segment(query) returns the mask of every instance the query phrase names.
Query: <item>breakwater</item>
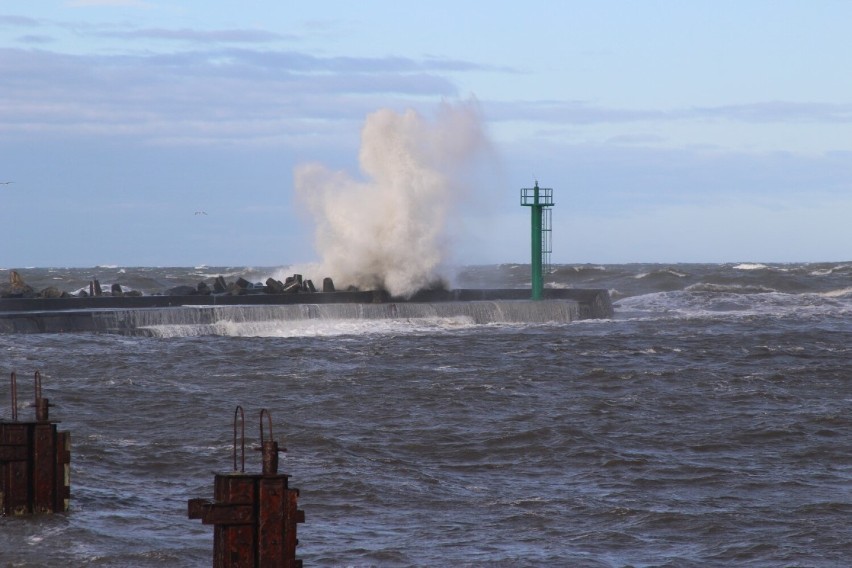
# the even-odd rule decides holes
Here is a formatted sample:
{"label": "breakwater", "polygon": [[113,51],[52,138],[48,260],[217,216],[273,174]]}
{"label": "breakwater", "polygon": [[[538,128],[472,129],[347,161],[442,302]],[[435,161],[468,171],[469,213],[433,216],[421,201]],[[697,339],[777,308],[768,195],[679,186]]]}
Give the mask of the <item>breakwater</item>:
{"label": "breakwater", "polygon": [[193,328],[192,335],[216,334],[217,327],[225,322],[245,323],[281,320],[335,319],[405,319],[438,317],[442,318],[461,317],[474,323],[527,322],[568,322],[580,319],[607,318],[613,314],[610,297],[606,290],[580,289],[547,289],[543,301],[529,301],[529,290],[519,289],[424,290],[408,298],[396,298],[382,291],[337,292],[301,294],[211,295],[161,296],[34,298],[0,298],[0,333],[43,333],[88,332],[142,334],[158,326],[185,326]]}

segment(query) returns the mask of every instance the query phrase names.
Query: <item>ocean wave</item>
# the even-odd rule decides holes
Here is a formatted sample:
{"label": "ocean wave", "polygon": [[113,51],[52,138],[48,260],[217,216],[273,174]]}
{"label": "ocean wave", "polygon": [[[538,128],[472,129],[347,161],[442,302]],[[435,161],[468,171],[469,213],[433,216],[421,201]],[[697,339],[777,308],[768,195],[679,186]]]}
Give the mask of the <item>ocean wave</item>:
{"label": "ocean wave", "polygon": [[732,267],[735,270],[764,270],[771,268],[767,265],[759,263],[742,263]]}
{"label": "ocean wave", "polygon": [[566,266],[562,266],[556,267],[558,271],[564,269],[575,273],[592,272],[598,273],[607,271],[607,267],[600,265],[572,265]]}
{"label": "ocean wave", "polygon": [[617,319],[634,320],[679,319],[702,319],[713,320],[738,319],[746,317],[771,317],[826,318],[845,317],[852,312],[852,302],[843,301],[852,298],[852,287],[835,295],[817,294],[791,294],[779,292],[749,293],[713,292],[689,290],[653,293],[617,299],[613,301]]}
{"label": "ocean wave", "polygon": [[823,292],[817,295],[824,297],[829,298],[852,298],[852,287],[845,288]]}
{"label": "ocean wave", "polygon": [[608,290],[611,300],[615,301],[614,300],[626,297],[626,294],[621,293],[619,290],[615,289]]}
{"label": "ocean wave", "polygon": [[852,268],[852,264],[838,264],[838,265],[822,268],[818,268],[810,270],[808,274],[812,276],[830,276],[835,274],[839,272],[842,273],[849,272]]}
{"label": "ocean wave", "polygon": [[689,276],[688,274],[670,268],[665,269],[652,271],[650,272],[645,272],[634,275],[634,279],[642,279],[660,277],[664,277],[673,276],[679,278],[685,278]]}

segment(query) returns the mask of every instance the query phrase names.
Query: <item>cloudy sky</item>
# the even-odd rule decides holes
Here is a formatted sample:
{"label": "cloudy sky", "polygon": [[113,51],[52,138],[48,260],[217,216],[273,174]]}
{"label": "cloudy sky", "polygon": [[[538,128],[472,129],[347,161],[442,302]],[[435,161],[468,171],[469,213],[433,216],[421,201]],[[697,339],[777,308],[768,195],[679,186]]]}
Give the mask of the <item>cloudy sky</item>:
{"label": "cloudy sky", "polygon": [[294,195],[294,170],[311,161],[358,178],[360,137],[367,117],[380,109],[415,110],[428,120],[443,104],[475,106],[491,146],[469,177],[470,192],[459,197],[450,231],[454,264],[529,262],[528,210],[519,206],[519,189],[538,181],[555,192],[553,261],[562,263],[843,261],[852,259],[852,45],[849,38],[852,3],[841,0],[789,1],[458,1],[403,2],[386,0],[299,2],[262,0],[0,0],[0,183],[0,209],[0,267],[138,265],[279,266],[316,260],[313,222]]}

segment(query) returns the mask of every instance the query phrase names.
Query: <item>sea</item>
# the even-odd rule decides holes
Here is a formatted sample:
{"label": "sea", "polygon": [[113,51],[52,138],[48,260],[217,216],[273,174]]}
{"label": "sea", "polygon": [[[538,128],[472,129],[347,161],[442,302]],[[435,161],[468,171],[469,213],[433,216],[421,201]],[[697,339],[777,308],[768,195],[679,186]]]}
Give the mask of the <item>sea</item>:
{"label": "sea", "polygon": [[[279,468],[299,491],[306,522],[298,526],[297,556],[308,566],[351,567],[467,566],[474,567],[847,567],[852,565],[852,262],[789,263],[554,265],[546,276],[547,287],[608,289],[615,305],[613,318],[555,323],[476,323],[460,318],[357,319],[266,322],[263,326],[223,322],[214,333],[196,333],[189,324],[160,327],[145,335],[77,333],[0,335],[0,419],[10,420],[9,373],[17,373],[19,418],[30,420],[33,373],[40,372],[52,419],[71,436],[71,502],[67,514],[0,518],[0,567],[211,567],[214,529],[187,515],[188,499],[212,499],[214,474],[233,470],[234,418],[238,405],[246,414],[246,472],[260,472],[260,416],[266,410],[272,435],[284,448]],[[224,276],[260,282],[288,268],[216,267],[151,268],[104,266],[92,268],[34,268],[17,270],[33,288],[87,289],[91,279],[149,293]],[[529,265],[459,266],[450,277],[453,288],[528,288]]]}

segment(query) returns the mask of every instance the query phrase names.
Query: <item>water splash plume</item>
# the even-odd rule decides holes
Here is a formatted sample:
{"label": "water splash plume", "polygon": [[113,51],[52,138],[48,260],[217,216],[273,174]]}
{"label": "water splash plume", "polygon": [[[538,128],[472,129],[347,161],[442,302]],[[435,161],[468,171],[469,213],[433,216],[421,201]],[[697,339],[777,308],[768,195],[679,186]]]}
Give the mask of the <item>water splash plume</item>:
{"label": "water splash plume", "polygon": [[447,225],[454,208],[468,191],[469,184],[463,181],[465,174],[488,144],[477,108],[473,103],[442,105],[433,121],[412,110],[400,114],[385,108],[369,115],[362,129],[359,159],[364,181],[352,179],[346,172],[332,171],[317,162],[297,166],[294,177],[297,195],[308,207],[316,222],[316,248],[321,257],[321,275],[331,276],[338,285],[353,285],[363,289],[384,289],[394,295],[407,296],[441,279],[439,272],[447,258],[448,248]]}

